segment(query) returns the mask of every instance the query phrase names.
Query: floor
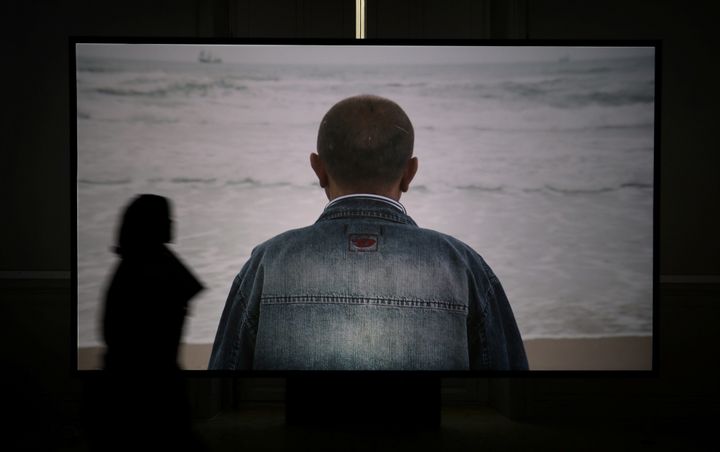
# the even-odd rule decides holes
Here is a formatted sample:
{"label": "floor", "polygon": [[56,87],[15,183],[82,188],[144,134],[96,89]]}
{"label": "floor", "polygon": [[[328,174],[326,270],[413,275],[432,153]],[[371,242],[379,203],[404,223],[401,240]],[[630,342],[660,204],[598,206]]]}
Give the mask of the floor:
{"label": "floor", "polygon": [[[443,407],[441,427],[436,430],[393,430],[391,426],[337,427],[289,427],[285,425],[283,408],[281,404],[245,406],[239,411],[222,412],[210,419],[195,422],[194,426],[197,448],[187,443],[188,449],[207,452],[244,451],[391,451],[395,452],[412,451],[661,451],[713,451],[718,449],[710,443],[712,426],[680,421],[651,422],[647,420],[621,421],[604,420],[582,421],[542,421],[524,422],[511,420],[486,407]],[[90,451],[83,431],[66,432],[59,445],[51,449],[63,451]],[[42,450],[33,448],[31,441],[15,450]]]}
{"label": "floor", "polygon": [[521,422],[510,420],[489,408],[471,408],[453,407],[443,409],[441,428],[435,431],[394,431],[377,427],[349,429],[307,428],[289,428],[285,426],[282,411],[270,408],[257,407],[238,413],[225,413],[198,425],[198,431],[211,451],[252,450],[328,451],[340,450],[347,451],[510,451],[517,450],[584,451],[718,450],[705,443],[710,434],[704,435],[685,425],[652,425],[644,421],[619,423],[575,422]]}

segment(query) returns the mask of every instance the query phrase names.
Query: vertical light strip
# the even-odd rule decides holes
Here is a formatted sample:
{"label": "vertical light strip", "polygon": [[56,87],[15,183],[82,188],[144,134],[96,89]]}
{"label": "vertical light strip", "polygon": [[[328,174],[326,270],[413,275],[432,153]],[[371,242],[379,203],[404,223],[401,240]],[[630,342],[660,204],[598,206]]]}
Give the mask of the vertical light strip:
{"label": "vertical light strip", "polygon": [[366,0],[360,0],[361,6],[361,39],[365,39],[366,37]]}
{"label": "vertical light strip", "polygon": [[365,15],[366,9],[365,0],[356,0],[356,39],[365,39],[366,26]]}

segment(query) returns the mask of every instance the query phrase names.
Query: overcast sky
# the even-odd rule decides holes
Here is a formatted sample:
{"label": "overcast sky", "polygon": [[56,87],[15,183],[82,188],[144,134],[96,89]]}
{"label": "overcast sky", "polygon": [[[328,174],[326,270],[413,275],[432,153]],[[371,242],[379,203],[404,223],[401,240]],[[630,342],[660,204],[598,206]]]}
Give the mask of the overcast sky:
{"label": "overcast sky", "polygon": [[654,48],[630,47],[564,47],[468,46],[461,47],[455,46],[364,46],[250,45],[198,45],[176,44],[77,44],[77,55],[91,57],[194,62],[203,48],[209,50],[216,56],[229,63],[249,63],[326,64],[330,63],[345,64],[376,64],[380,63],[421,64],[449,64],[475,62],[553,61],[565,57],[572,59],[601,59],[611,57],[653,56]]}

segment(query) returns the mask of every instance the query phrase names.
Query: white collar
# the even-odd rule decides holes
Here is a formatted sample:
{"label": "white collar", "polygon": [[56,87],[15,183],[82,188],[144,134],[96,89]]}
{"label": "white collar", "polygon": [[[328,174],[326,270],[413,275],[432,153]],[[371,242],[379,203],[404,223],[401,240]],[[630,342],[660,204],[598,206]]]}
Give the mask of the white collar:
{"label": "white collar", "polygon": [[356,194],[351,194],[342,196],[335,198],[326,205],[325,209],[329,208],[332,205],[341,200],[351,198],[357,197],[368,198],[376,199],[390,204],[402,211],[403,214],[407,214],[406,210],[402,204],[390,198],[381,195],[373,194],[358,193]]}

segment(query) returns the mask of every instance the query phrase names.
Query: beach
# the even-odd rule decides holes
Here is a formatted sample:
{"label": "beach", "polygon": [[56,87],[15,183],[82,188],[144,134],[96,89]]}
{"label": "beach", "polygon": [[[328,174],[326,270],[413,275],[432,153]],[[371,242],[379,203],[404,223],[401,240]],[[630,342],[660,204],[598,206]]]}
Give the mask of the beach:
{"label": "beach", "polygon": [[[530,369],[539,371],[558,370],[588,371],[593,370],[651,370],[652,362],[652,336],[619,336],[617,337],[568,338],[549,338],[529,339],[524,341]],[[182,344],[180,362],[184,370],[202,370],[206,369],[213,344]],[[103,347],[79,347],[78,352],[78,370],[100,369]]]}

